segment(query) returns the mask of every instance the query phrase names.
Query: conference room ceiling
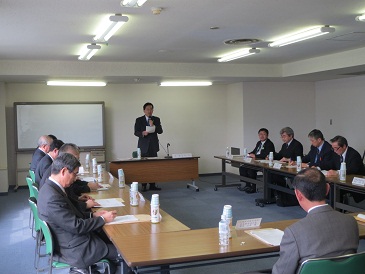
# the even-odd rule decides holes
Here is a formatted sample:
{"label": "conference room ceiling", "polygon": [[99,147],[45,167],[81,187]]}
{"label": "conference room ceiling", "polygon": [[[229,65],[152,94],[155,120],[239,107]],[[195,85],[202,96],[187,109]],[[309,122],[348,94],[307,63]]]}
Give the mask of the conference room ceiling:
{"label": "conference room ceiling", "polygon": [[[141,8],[125,8],[120,5],[120,0],[39,0],[35,1],[23,0],[2,0],[0,4],[0,80],[8,82],[39,82],[51,79],[91,79],[106,80],[111,83],[146,83],[189,78],[211,80],[216,83],[232,83],[242,81],[314,81],[347,77],[365,73],[365,63],[362,59],[365,51],[365,22],[356,21],[355,17],[365,12],[365,1],[355,0],[229,0],[225,1],[211,0],[148,0]],[[107,14],[122,14],[128,16],[129,20],[90,61],[79,61],[78,56],[83,45],[91,43],[94,32],[102,18]],[[335,32],[298,43],[278,48],[270,48],[266,45],[276,38],[305,28],[328,25],[335,28]],[[226,63],[218,63],[217,59],[224,54],[244,47],[257,47],[262,51],[258,54]],[[232,39],[258,39],[262,42],[251,44],[226,45],[224,41]],[[153,15],[152,8],[163,8],[159,15]],[[317,69],[310,68],[316,63]]]}

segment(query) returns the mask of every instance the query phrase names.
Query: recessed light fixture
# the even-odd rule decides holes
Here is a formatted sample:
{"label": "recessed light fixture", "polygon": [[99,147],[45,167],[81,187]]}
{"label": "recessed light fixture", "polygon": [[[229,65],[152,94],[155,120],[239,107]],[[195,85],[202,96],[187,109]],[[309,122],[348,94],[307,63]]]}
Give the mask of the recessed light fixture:
{"label": "recessed light fixture", "polygon": [[208,86],[212,85],[212,82],[210,81],[165,81],[158,84],[161,86]]}
{"label": "recessed light fixture", "polygon": [[322,27],[321,26],[317,27],[311,28],[289,35],[285,36],[276,40],[273,42],[268,44],[270,48],[271,47],[279,47],[287,45],[305,40],[326,34],[331,33],[335,31],[335,28],[327,26]]}
{"label": "recessed light fixture", "polygon": [[101,49],[101,47],[100,45],[92,44],[88,44],[90,45],[85,46],[81,52],[78,58],[80,60],[90,60],[90,59],[97,51]]}
{"label": "recessed light fixture", "polygon": [[107,42],[113,34],[125,23],[130,19],[126,16],[124,16],[116,14],[116,15],[109,16],[105,17],[99,26],[98,31],[97,29],[96,34],[93,39],[95,41]]}
{"label": "recessed light fixture", "polygon": [[64,80],[61,80],[57,81],[47,81],[47,85],[50,86],[90,86],[99,87],[106,86],[107,83],[106,82],[98,81],[78,81]]}
{"label": "recessed light fixture", "polygon": [[357,16],[355,19],[358,21],[365,22],[365,14],[364,14]]}
{"label": "recessed light fixture", "polygon": [[120,4],[122,5],[120,6],[127,7],[140,7],[148,0],[122,0]]}
{"label": "recessed light fixture", "polygon": [[245,48],[227,54],[222,56],[221,58],[216,61],[221,62],[226,62],[241,58],[246,57],[250,55],[256,54],[260,52],[260,50],[255,48]]}

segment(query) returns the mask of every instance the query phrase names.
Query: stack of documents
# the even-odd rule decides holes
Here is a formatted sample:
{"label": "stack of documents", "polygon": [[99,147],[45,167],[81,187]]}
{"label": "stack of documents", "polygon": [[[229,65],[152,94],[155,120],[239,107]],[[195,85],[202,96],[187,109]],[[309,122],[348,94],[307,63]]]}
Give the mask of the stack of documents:
{"label": "stack of documents", "polygon": [[264,228],[266,229],[261,229],[249,230],[245,232],[248,233],[248,234],[267,244],[274,246],[279,246],[281,241],[284,234],[284,232],[278,229],[270,228]]}

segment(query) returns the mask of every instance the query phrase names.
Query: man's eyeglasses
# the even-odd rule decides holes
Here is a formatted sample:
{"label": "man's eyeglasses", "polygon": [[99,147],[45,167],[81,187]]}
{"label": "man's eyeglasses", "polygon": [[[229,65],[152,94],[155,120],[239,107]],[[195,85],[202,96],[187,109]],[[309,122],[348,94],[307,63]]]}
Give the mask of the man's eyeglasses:
{"label": "man's eyeglasses", "polygon": [[334,151],[338,151],[338,149],[342,148],[340,147],[332,147],[333,152]]}

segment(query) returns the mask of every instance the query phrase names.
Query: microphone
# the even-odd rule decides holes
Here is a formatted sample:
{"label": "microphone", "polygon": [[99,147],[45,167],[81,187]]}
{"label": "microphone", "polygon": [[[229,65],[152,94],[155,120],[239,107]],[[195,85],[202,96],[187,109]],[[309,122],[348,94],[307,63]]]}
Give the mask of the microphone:
{"label": "microphone", "polygon": [[167,156],[164,157],[167,159],[169,159],[173,157],[169,155],[169,149],[170,143],[167,143]]}

